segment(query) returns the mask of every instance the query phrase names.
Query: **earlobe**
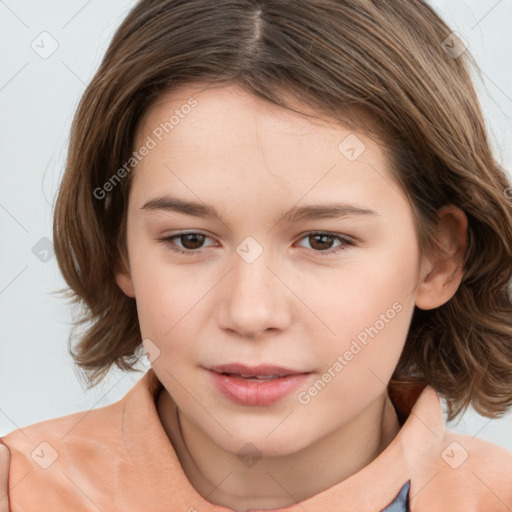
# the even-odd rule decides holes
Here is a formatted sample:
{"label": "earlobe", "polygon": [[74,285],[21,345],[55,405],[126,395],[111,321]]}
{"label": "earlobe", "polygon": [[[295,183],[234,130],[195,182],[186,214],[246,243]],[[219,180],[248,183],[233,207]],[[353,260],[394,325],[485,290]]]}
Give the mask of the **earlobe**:
{"label": "earlobe", "polygon": [[417,289],[416,306],[421,309],[427,310],[436,308],[447,302],[455,295],[463,276],[462,261],[467,243],[467,217],[462,210],[454,206],[445,206],[439,210],[438,215],[439,220],[437,236],[441,246],[446,252],[437,254],[433,261],[428,261],[422,270],[422,279]]}
{"label": "earlobe", "polygon": [[130,273],[127,269],[123,263],[118,263],[117,267],[116,265],[115,278],[116,282],[122,291],[129,297],[133,298],[135,297],[135,293],[132,280]]}

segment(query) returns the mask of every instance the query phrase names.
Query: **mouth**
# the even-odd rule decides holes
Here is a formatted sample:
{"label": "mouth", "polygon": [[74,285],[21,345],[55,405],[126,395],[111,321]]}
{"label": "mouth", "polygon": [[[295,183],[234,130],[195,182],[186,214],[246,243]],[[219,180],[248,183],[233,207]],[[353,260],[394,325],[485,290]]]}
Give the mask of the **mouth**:
{"label": "mouth", "polygon": [[258,381],[273,380],[287,376],[308,373],[312,373],[308,371],[297,370],[274,365],[268,365],[248,366],[237,363],[232,363],[230,364],[214,366],[206,368],[218,374]]}
{"label": "mouth", "polygon": [[311,371],[304,371],[272,365],[247,366],[238,364],[230,364],[205,368],[210,374],[214,387],[226,398],[239,405],[250,406],[268,406],[285,399],[299,387],[304,385],[310,377]]}
{"label": "mouth", "polygon": [[215,372],[221,375],[229,376],[235,378],[241,378],[249,382],[257,382],[275,380],[287,376],[287,374],[281,374],[265,376],[261,375],[251,376],[244,376],[237,373]]}

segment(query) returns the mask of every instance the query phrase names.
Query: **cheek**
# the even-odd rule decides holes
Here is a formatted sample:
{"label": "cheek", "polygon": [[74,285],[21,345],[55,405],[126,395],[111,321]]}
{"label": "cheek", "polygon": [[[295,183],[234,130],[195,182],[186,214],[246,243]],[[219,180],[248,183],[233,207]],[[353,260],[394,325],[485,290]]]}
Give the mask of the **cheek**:
{"label": "cheek", "polygon": [[[369,291],[365,301],[361,300],[361,305],[367,308],[360,310],[357,316],[350,313],[351,303],[347,303],[347,310],[339,315],[335,325],[336,335],[324,348],[322,356],[323,367],[316,385],[308,390],[304,390],[307,396],[318,396],[314,405],[317,409],[320,418],[328,403],[330,410],[339,410],[339,416],[346,420],[358,414],[386,390],[387,385],[395,369],[406,339],[414,305],[403,305],[400,300],[395,300],[396,294],[371,296]],[[315,350],[319,350],[318,343]]]}
{"label": "cheek", "polygon": [[[392,375],[405,343],[414,307],[414,296],[410,293],[413,287],[416,268],[414,253],[399,259],[392,248],[375,256],[374,265],[368,261],[356,269],[353,265],[350,271],[341,271],[331,284],[329,289],[324,290],[323,300],[314,302],[316,308],[323,314],[322,318],[332,331],[329,344],[324,353],[324,365],[339,376],[335,379],[343,389],[361,389],[369,385],[380,387]],[[339,355],[343,361],[332,369],[337,360]]]}
{"label": "cheek", "polygon": [[136,292],[138,316],[143,335],[160,341],[159,343],[167,344],[169,340],[177,337],[182,338],[182,334],[186,331],[191,337],[190,329],[199,311],[197,307],[202,295],[204,295],[198,287],[189,286],[175,280],[166,278],[154,279],[146,274]]}
{"label": "cheek", "polygon": [[[379,328],[384,320],[386,326],[400,324],[405,315],[397,312],[408,310],[415,303],[412,292],[416,268],[412,258],[398,259],[392,251],[380,251],[364,261],[353,263],[352,261],[327,275],[327,279],[323,282],[321,277],[315,281],[303,280],[303,293],[307,298],[312,310],[321,318],[336,338],[346,340],[356,336],[366,328],[377,323]],[[380,321],[382,314],[385,318]]]}
{"label": "cheek", "polygon": [[185,360],[195,365],[198,352],[197,340],[201,340],[201,332],[205,327],[205,323],[210,317],[205,310],[208,303],[205,296],[214,283],[207,279],[200,279],[197,272],[190,272],[183,267],[167,265],[163,262],[151,262],[147,259],[133,272],[136,285],[137,312],[141,329],[142,339],[149,338],[158,348],[163,357],[154,363],[155,370],[164,363],[167,370],[179,373]]}
{"label": "cheek", "polygon": [[197,281],[193,276],[187,277],[187,270],[183,267],[170,264],[166,259],[165,249],[159,243],[142,236],[138,238],[134,236],[131,242],[130,252],[131,274],[134,287],[139,319],[143,336],[163,339],[166,334],[186,313],[199,298],[200,292]]}

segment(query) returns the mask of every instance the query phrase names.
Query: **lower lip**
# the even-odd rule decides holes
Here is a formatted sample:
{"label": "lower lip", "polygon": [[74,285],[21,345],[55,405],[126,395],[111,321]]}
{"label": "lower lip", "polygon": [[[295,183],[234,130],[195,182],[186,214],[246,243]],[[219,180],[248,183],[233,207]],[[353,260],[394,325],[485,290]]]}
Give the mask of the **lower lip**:
{"label": "lower lip", "polygon": [[296,374],[261,382],[249,381],[241,377],[237,377],[218,373],[208,370],[215,386],[225,397],[238,404],[252,406],[266,406],[275,403],[284,398],[302,385],[310,374]]}

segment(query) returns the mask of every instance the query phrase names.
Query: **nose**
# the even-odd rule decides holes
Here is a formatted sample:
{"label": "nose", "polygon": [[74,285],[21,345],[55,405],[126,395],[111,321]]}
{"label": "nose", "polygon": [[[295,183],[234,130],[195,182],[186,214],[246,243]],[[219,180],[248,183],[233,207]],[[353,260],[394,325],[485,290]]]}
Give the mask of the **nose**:
{"label": "nose", "polygon": [[268,251],[264,251],[255,261],[249,263],[237,254],[234,254],[232,269],[223,281],[219,306],[218,317],[219,327],[225,330],[235,332],[241,337],[254,339],[259,337],[267,331],[277,331],[284,330],[290,323],[292,294],[285,285],[286,279],[274,268],[275,266],[267,255]]}

